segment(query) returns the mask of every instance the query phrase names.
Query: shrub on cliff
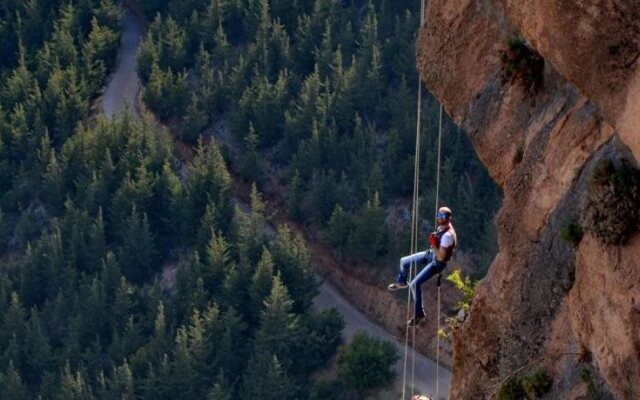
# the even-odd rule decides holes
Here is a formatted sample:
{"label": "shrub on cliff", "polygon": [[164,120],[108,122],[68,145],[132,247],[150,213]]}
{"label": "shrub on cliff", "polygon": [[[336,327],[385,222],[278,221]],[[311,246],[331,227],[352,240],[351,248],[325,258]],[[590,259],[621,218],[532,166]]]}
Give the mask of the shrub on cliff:
{"label": "shrub on cliff", "polygon": [[639,228],[640,216],[640,171],[632,167],[627,160],[621,160],[617,166],[611,159],[600,160],[596,167],[588,190],[584,209],[582,225],[588,229],[605,244],[621,245]]}
{"label": "shrub on cliff", "polygon": [[525,376],[521,377],[513,376],[509,379],[500,387],[496,396],[497,400],[511,400],[534,399],[542,397],[551,389],[552,381],[546,371],[542,369],[538,369]]}
{"label": "shrub on cliff", "polygon": [[566,241],[573,244],[575,247],[579,244],[582,239],[583,235],[583,229],[581,225],[572,220],[567,220],[563,225],[560,231],[560,236]]}
{"label": "shrub on cliff", "polygon": [[516,36],[511,36],[506,39],[504,43],[504,47],[499,53],[499,57],[501,64],[502,83],[513,82],[518,82],[524,86],[526,90],[533,93],[539,89],[542,84],[544,60],[537,52],[527,46],[523,38]]}

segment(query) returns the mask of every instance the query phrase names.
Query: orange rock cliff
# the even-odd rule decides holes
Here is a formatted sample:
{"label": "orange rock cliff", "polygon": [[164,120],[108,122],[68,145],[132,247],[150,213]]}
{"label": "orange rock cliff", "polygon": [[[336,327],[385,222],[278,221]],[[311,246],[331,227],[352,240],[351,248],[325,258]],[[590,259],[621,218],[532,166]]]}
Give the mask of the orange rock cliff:
{"label": "orange rock cliff", "polygon": [[[468,133],[481,160],[504,192],[503,206],[496,219],[500,249],[486,277],[478,286],[469,318],[455,331],[452,399],[492,398],[506,382],[540,369],[547,373],[552,383],[544,398],[577,399],[597,395],[603,398],[640,399],[640,240],[637,192],[631,204],[636,210],[621,212],[617,204],[605,204],[595,219],[612,217],[608,224],[631,226],[623,242],[610,243],[585,222],[589,193],[605,159],[637,170],[640,152],[640,2],[628,0],[429,0],[417,44],[418,68],[425,86],[441,101],[450,117]],[[517,76],[521,60],[500,59],[500,54],[509,51],[509,38],[516,37],[545,63],[539,70],[521,72],[539,74],[535,89]],[[562,231],[573,221],[581,222],[584,235],[573,242],[562,237]],[[516,71],[514,79],[506,77],[509,68]]]}

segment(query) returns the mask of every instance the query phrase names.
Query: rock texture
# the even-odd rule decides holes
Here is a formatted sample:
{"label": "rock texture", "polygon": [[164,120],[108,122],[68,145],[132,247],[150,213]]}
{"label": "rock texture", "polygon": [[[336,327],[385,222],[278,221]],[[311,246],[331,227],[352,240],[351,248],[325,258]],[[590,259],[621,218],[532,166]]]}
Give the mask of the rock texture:
{"label": "rock texture", "polygon": [[[417,45],[419,70],[427,88],[438,97],[454,120],[468,133],[481,160],[504,191],[504,204],[496,219],[498,229],[499,251],[486,278],[479,285],[469,318],[459,329],[454,340],[454,365],[451,398],[458,399],[492,398],[506,380],[542,367],[554,382],[547,398],[578,399],[598,392],[601,398],[640,399],[640,233],[634,234],[624,246],[604,245],[587,231],[578,247],[561,238],[560,231],[569,221],[580,220],[585,196],[599,159],[628,160],[637,168],[640,157],[640,2],[628,0],[429,0]],[[532,93],[516,82],[503,83],[499,55],[508,37],[516,35],[545,59],[542,88]]]}

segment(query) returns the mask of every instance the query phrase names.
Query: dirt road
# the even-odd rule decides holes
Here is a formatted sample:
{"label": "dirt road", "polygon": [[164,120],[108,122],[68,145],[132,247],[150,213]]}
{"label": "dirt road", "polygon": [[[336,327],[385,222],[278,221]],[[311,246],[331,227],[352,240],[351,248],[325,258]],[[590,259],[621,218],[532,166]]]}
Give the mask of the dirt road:
{"label": "dirt road", "polygon": [[136,69],[136,58],[137,52],[144,30],[142,23],[127,9],[122,17],[123,29],[121,37],[121,46],[119,52],[119,63],[103,95],[102,102],[103,113],[108,117],[112,117],[121,113],[125,107],[130,107],[133,111],[134,115],[139,119],[139,112],[136,106],[136,99],[140,89],[141,85]]}
{"label": "dirt road", "polygon": [[[136,54],[144,29],[140,21],[130,12],[126,11],[123,18],[123,30],[119,60],[119,64],[103,96],[103,108],[105,115],[111,117],[120,113],[124,109],[126,104],[136,106],[136,97],[140,89],[140,82],[136,70]],[[401,393],[404,367],[404,341],[399,341],[379,326],[373,323],[346,300],[333,285],[326,281],[320,287],[320,291],[314,302],[314,308],[318,310],[336,307],[344,317],[346,324],[344,335],[345,341],[349,341],[358,331],[364,331],[379,338],[392,341],[398,349],[401,356],[395,367],[397,374],[396,387],[397,393]],[[418,353],[413,354],[409,349],[407,363],[407,384],[411,386],[411,377],[412,359],[415,358],[414,393],[431,394],[435,400],[436,388],[436,382],[439,382],[439,398],[446,400],[451,376],[451,372],[442,366],[437,373],[436,362]],[[248,211],[248,206],[239,202],[244,211]],[[135,114],[139,115],[136,108],[132,107]],[[275,230],[270,233],[275,236]]]}

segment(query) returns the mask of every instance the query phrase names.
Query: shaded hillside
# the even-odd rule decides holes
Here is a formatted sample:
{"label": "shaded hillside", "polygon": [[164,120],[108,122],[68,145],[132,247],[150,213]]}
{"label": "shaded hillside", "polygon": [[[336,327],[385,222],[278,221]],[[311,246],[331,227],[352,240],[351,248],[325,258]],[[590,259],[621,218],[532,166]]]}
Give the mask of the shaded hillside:
{"label": "shaded hillside", "polygon": [[[198,142],[192,162],[182,165],[174,156],[169,136],[146,119],[138,121],[128,112],[113,120],[91,115],[91,107],[115,63],[121,10],[110,0],[5,2],[0,5],[0,37],[4,53],[0,65],[0,264],[0,399],[151,399],[308,398],[315,392],[309,376],[332,359],[341,340],[342,320],[334,309],[316,314],[309,310],[317,289],[306,246],[299,236],[282,226],[271,241],[263,233],[268,220],[259,192],[253,191],[252,213],[246,214],[234,208],[232,182],[220,151],[213,143]],[[163,286],[160,282],[165,271],[175,272],[175,284]],[[341,386],[332,393],[350,395]]]}
{"label": "shaded hillside", "polygon": [[[409,247],[409,201],[413,180],[417,83],[414,63],[414,39],[418,22],[416,1],[334,1],[330,0],[270,1],[213,1],[205,2],[137,2],[152,21],[139,56],[139,70],[144,83],[143,100],[183,141],[194,143],[199,134],[224,136],[232,142],[226,154],[233,169],[249,182],[255,181],[260,189],[281,200],[291,218],[306,225],[342,257],[374,264],[395,264],[396,257]],[[499,191],[480,165],[467,139],[445,120],[445,133],[441,201],[453,205],[464,245],[460,249],[471,257],[480,276],[496,250],[491,218],[499,202]],[[428,97],[423,111],[422,188],[423,232],[429,230],[435,195],[435,176],[437,124],[437,102]]]}

